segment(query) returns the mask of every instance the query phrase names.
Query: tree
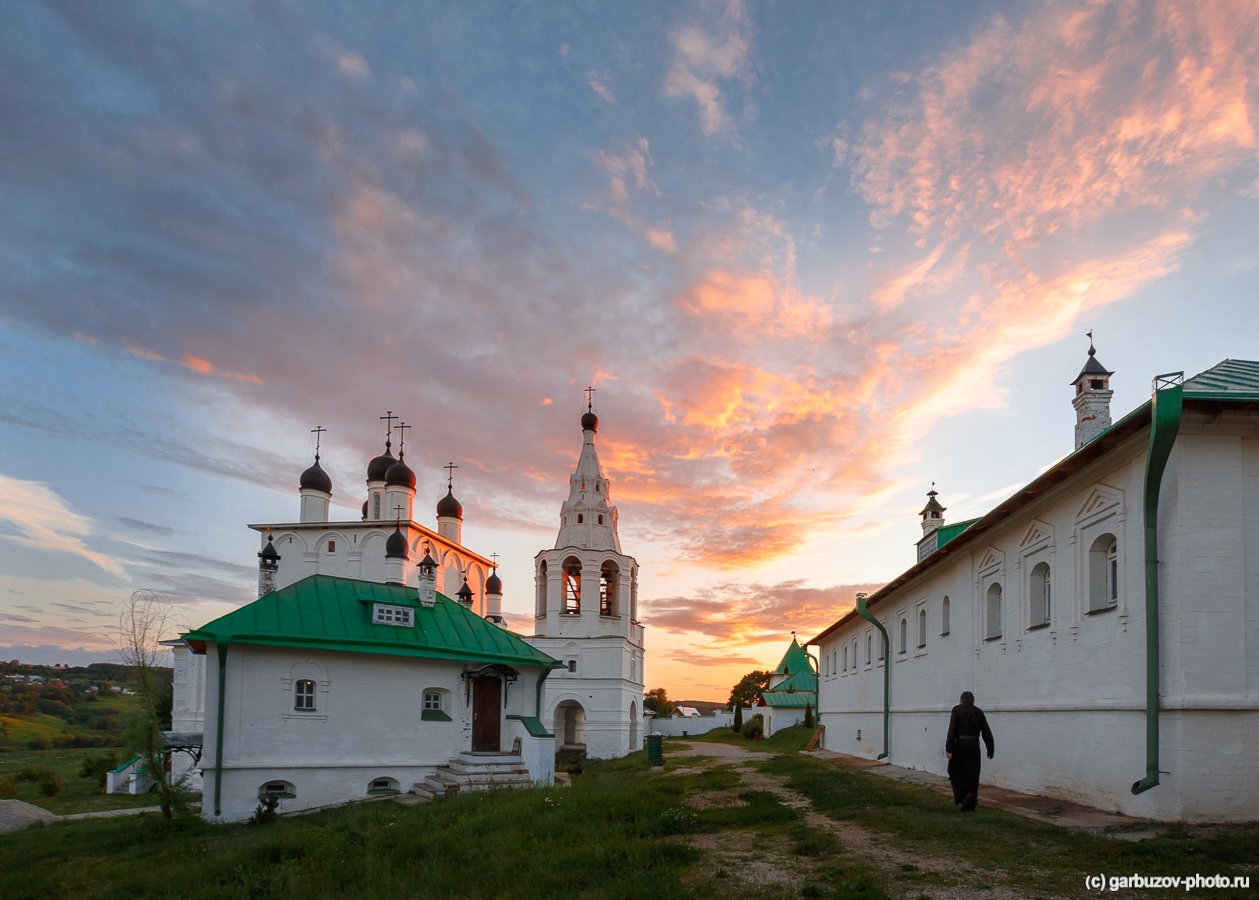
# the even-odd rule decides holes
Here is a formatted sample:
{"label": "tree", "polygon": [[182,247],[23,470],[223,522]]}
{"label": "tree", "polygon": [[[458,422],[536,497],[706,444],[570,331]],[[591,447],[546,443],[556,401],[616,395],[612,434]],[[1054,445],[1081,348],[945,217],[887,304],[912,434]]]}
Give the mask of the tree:
{"label": "tree", "polygon": [[803,724],[806,729],[813,729],[815,723],[813,709],[811,703],[807,703]]}
{"label": "tree", "polygon": [[671,716],[677,706],[668,699],[666,688],[656,688],[647,692],[644,696],[644,708],[652,711],[659,717]]}
{"label": "tree", "polygon": [[146,775],[154,780],[157,787],[162,814],[165,819],[171,819],[180,799],[177,786],[172,784],[166,772],[166,750],[161,729],[162,721],[158,708],[163,689],[159,663],[161,658],[160,639],[173,627],[171,607],[158,593],[147,590],[136,590],[121,606],[115,640],[118,654],[123,664],[132,667],[140,699],[132,739]]}
{"label": "tree", "polygon": [[741,733],[743,726],[742,705],[737,703],[734,707],[734,717],[732,726],[732,730],[737,733]]}
{"label": "tree", "polygon": [[732,689],[728,705],[737,709],[740,706],[756,706],[760,701],[764,690],[768,688],[772,673],[764,670],[754,670],[743,677]]}

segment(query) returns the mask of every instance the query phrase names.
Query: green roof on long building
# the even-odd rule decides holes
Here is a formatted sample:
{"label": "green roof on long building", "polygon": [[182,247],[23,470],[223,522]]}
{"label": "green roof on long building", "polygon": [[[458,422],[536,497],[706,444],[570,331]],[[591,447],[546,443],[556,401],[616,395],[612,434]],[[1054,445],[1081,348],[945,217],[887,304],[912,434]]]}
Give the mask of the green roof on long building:
{"label": "green roof on long building", "polygon": [[[553,668],[564,665],[526,643],[520,636],[494,625],[453,600],[438,593],[433,607],[421,605],[417,588],[315,574],[267,595],[182,636],[188,641],[311,649]],[[375,604],[412,609],[413,625],[380,624],[373,621]]]}

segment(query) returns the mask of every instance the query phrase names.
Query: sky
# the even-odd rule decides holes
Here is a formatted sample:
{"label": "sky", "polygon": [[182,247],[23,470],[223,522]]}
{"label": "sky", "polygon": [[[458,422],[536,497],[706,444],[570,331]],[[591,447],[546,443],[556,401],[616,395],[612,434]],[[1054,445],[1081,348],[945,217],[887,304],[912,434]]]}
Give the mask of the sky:
{"label": "sky", "polygon": [[136,590],[159,590],[190,629],[255,597],[257,537],[244,523],[296,520],[298,476],[312,459],[317,424],[337,518],[356,519],[386,409],[409,422],[407,460],[417,472],[417,520],[432,527],[451,460],[469,548],[499,555],[509,624],[532,633],[533,554],[554,544],[590,384],[624,552],[638,559],[647,684],[679,699],[722,699],[746,671],[775,666],[795,631],[804,641],[913,563],[925,494],[934,481],[949,522],[981,515],[1073,448],[1072,388],[1093,336],[1112,377],[1115,419],[1146,400],[1155,374],[1202,371],[1226,358],[1259,359],[1259,8],[1250,2],[685,2],[637,3],[127,2],[100,4],[7,0],[0,12],[0,657],[52,663],[109,659],[119,603]]}

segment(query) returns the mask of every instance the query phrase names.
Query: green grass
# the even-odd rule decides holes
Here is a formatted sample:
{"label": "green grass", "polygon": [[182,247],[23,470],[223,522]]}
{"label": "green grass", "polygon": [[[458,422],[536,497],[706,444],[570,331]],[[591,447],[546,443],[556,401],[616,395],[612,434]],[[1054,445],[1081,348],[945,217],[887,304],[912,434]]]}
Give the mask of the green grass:
{"label": "green grass", "polygon": [[78,773],[84,759],[114,752],[121,763],[128,758],[121,748],[85,748],[52,750],[9,750],[0,752],[0,777],[29,768],[48,768],[61,777],[61,790],[53,797],[43,796],[36,784],[29,782],[18,783],[14,798],[39,806],[59,815],[83,812],[156,805],[156,795],[107,795],[103,793],[103,782],[81,777]]}
{"label": "green grass", "polygon": [[[1203,874],[1247,875],[1259,855],[1259,826],[1220,830],[1206,837],[1185,829],[1171,829],[1154,838],[1134,843],[1037,822],[1013,814],[982,808],[973,815],[961,815],[949,798],[925,787],[899,782],[797,754],[785,754],[763,764],[764,770],[787,778],[787,786],[810,798],[815,810],[837,820],[847,820],[874,831],[885,833],[899,845],[918,849],[933,856],[963,859],[977,868],[1002,873],[1005,881],[1032,892],[1077,893],[1085,873],[1182,875]],[[1215,890],[1211,896],[1226,896],[1229,892]],[[906,872],[906,880],[915,880],[914,873]]]}
{"label": "green grass", "polygon": [[[691,742],[711,742],[735,745],[751,751],[762,752],[791,753],[803,750],[816,729],[807,729],[802,725],[795,725],[779,730],[770,737],[758,741],[749,739],[725,727],[714,729],[704,735],[688,736],[685,740]],[[670,744],[666,741],[666,752]]]}
{"label": "green grass", "polygon": [[[90,700],[85,696],[76,701],[70,711],[79,721],[70,721],[64,718],[42,713],[0,713],[0,754],[11,750],[46,749],[60,740],[78,737],[89,739],[111,738],[110,743],[120,742],[129,716],[141,707],[141,699],[137,696],[124,696],[105,694]],[[102,731],[83,724],[94,720],[111,720],[113,726]],[[47,748],[31,747],[32,742],[47,742]]]}

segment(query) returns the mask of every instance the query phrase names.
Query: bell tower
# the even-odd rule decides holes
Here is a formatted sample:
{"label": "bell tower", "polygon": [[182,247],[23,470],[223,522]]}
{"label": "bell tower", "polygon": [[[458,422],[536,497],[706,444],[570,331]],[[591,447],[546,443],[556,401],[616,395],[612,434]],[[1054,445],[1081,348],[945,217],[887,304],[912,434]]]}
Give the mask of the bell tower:
{"label": "bell tower", "polygon": [[561,506],[559,527],[554,547],[535,556],[535,634],[529,643],[566,664],[545,682],[546,726],[555,732],[558,748],[584,749],[591,758],[616,758],[639,748],[643,687],[643,628],[637,617],[637,562],[622,551],[617,529],[617,508],[611,504],[610,481],[600,462],[595,444],[600,420],[593,412],[594,387],[586,390],[587,410],[581,417],[582,443],[575,469],[569,477],[569,493]]}

